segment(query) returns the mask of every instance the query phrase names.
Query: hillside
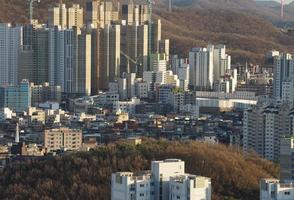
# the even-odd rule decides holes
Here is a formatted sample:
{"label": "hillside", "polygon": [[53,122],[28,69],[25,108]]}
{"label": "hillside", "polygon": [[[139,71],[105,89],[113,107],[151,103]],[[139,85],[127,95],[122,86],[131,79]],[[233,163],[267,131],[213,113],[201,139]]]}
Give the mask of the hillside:
{"label": "hillside", "polygon": [[[226,10],[242,12],[246,14],[258,16],[265,19],[269,20],[275,23],[275,24],[282,23],[286,21],[293,21],[294,17],[293,13],[294,9],[292,5],[294,3],[286,4],[284,7],[284,17],[285,18],[281,19],[280,14],[280,3],[272,0],[265,1],[245,0],[174,0],[175,6],[180,7],[191,7],[205,9],[224,9]],[[163,3],[167,0],[162,0]]]}
{"label": "hillside", "polygon": [[110,174],[117,171],[136,171],[150,169],[150,162],[153,160],[160,160],[168,158],[178,158],[186,161],[186,171],[190,173],[211,177],[213,188],[213,200],[235,199],[248,200],[253,200],[258,199],[259,191],[259,181],[261,177],[273,177],[277,176],[277,167],[269,162],[261,159],[254,155],[244,155],[237,150],[220,145],[212,145],[195,142],[187,142],[183,143],[151,140],[145,140],[142,145],[135,146],[128,143],[120,142],[115,145],[110,145],[91,152],[83,153],[74,153],[60,157],[51,157],[37,161],[20,162],[0,172],[0,199],[86,199],[84,200],[93,199],[105,200],[110,199]]}
{"label": "hillside", "polygon": [[[294,36],[289,36],[283,33],[270,22],[253,14],[256,10],[256,3],[251,0],[183,0],[180,8],[175,8],[174,12],[170,13],[163,6],[164,0],[158,0],[155,9],[155,17],[163,19],[163,34],[165,38],[171,38],[171,54],[175,53],[187,56],[187,54],[191,47],[200,46],[204,46],[210,43],[223,43],[227,45],[230,52],[232,54],[234,63],[244,63],[247,61],[255,63],[262,63],[266,52],[273,49],[284,51],[294,51]],[[27,10],[25,0],[0,0],[0,22],[7,22],[22,23],[27,22]],[[41,22],[46,22],[47,18],[47,8],[59,0],[42,0],[40,4],[35,4],[35,14]],[[85,0],[64,0],[66,4],[79,3],[84,7]]]}
{"label": "hillside", "polygon": [[286,50],[293,51],[294,38],[283,33],[278,29],[274,27],[271,23],[254,16],[250,16],[237,12],[225,10],[181,9],[179,9],[172,13],[161,11],[160,17],[163,21],[163,32],[165,36],[171,39],[172,51],[177,53],[186,52],[193,46],[203,46],[209,43],[222,43],[227,45],[233,57],[233,62],[244,62],[249,61],[257,63],[262,63],[266,52],[273,49],[285,51]]}

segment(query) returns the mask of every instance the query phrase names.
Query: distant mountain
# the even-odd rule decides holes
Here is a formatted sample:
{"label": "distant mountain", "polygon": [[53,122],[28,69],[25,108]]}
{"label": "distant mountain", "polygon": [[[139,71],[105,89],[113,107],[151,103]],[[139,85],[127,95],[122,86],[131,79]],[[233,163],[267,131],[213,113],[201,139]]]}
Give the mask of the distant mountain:
{"label": "distant mountain", "polygon": [[[281,19],[280,14],[280,5],[278,2],[271,0],[265,1],[243,0],[174,0],[174,5],[178,7],[193,7],[203,9],[221,9],[235,11],[239,11],[244,12],[249,15],[253,15],[261,17],[271,21],[275,23],[275,24],[279,24],[286,21],[294,21],[294,4],[293,2],[288,5],[285,5],[284,19]],[[165,0],[161,0],[164,2]]]}
{"label": "distant mountain", "polygon": [[294,37],[284,33],[267,21],[253,15],[246,15],[241,12],[225,10],[205,9],[189,9],[178,9],[171,13],[164,11],[158,13],[163,23],[163,32],[164,36],[171,39],[172,52],[182,54],[183,52],[187,53],[191,47],[198,46],[204,46],[210,43],[214,44],[221,43],[226,44],[233,58],[233,63],[244,63],[247,61],[255,63],[262,63],[266,52],[274,49],[282,51],[294,51]]}
{"label": "distant mountain", "polygon": [[[279,9],[274,7],[267,7],[255,2],[252,0],[175,0],[175,10],[171,13],[166,10],[166,0],[158,0],[154,7],[154,17],[162,19],[163,37],[171,39],[171,53],[176,53],[186,56],[191,47],[200,46],[204,46],[210,43],[216,44],[221,43],[226,44],[233,58],[234,63],[243,63],[247,61],[255,63],[262,63],[266,52],[273,49],[284,51],[294,51],[294,36],[287,35],[274,26],[271,22],[279,19]],[[22,23],[27,22],[28,11],[26,1],[22,0],[0,0],[0,21],[5,22]],[[39,4],[35,3],[34,15],[44,23],[47,19],[47,8],[60,0],[42,0]],[[66,4],[78,3],[85,7],[85,0],[63,0]],[[258,7],[264,7],[262,12],[257,13]],[[290,4],[288,10],[294,4]]]}

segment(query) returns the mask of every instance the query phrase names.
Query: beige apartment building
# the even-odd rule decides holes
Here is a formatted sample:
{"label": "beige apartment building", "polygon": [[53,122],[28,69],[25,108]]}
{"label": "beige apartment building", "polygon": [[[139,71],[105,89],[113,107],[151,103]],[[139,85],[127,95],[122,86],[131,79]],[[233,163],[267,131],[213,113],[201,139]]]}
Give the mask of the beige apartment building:
{"label": "beige apartment building", "polygon": [[81,8],[79,4],[73,4],[72,7],[68,8],[68,27],[70,28],[74,26],[81,28],[83,28],[84,24],[83,19],[84,21],[83,14],[83,8]]}
{"label": "beige apartment building", "polygon": [[81,130],[77,130],[66,128],[61,128],[57,129],[45,130],[44,139],[44,145],[48,152],[53,151],[64,149],[69,150],[79,150],[82,145],[82,132]]}
{"label": "beige apartment building", "polygon": [[82,28],[84,23],[83,22],[84,18],[83,17],[83,8],[79,7],[81,6],[77,4],[73,4],[72,7],[68,8],[67,8],[65,4],[59,4],[56,6],[52,7],[48,9],[48,21],[49,27],[60,26],[62,29],[75,27]]}

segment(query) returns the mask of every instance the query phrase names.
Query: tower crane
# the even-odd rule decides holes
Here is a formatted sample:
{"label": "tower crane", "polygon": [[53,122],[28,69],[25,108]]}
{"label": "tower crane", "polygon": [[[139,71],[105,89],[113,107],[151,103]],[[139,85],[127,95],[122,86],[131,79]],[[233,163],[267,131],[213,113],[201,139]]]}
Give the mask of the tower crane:
{"label": "tower crane", "polygon": [[120,52],[122,56],[123,55],[127,60],[127,73],[130,73],[131,72],[130,67],[130,61],[134,64],[136,65],[136,75],[138,72],[138,67],[143,65],[142,64],[140,61],[141,56],[137,57],[139,58],[134,59],[129,56],[121,50]]}
{"label": "tower crane", "polygon": [[29,15],[30,23],[32,21],[33,17],[33,3],[35,2],[40,3],[40,0],[28,0],[29,4]]}

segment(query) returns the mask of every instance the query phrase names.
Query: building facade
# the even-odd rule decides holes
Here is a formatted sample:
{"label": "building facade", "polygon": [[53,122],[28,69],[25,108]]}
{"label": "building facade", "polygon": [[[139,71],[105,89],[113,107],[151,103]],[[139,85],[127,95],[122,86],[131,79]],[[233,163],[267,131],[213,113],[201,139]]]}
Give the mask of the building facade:
{"label": "building facade", "polygon": [[22,43],[22,27],[14,27],[10,24],[0,23],[0,45],[1,43],[0,50],[0,85],[6,84],[11,84],[15,85],[18,84],[18,71],[19,69],[20,51]]}
{"label": "building facade", "polygon": [[5,107],[9,108],[15,112],[22,112],[27,111],[27,110],[31,105],[31,89],[30,84],[27,80],[23,80],[19,85],[15,86],[11,85],[12,86],[8,86],[0,87],[0,107],[4,108]]}
{"label": "building facade", "polygon": [[167,200],[176,200],[180,199],[199,200],[211,200],[211,182],[210,178],[187,174],[185,172],[185,164],[183,161],[176,159],[167,159],[163,161],[153,161],[151,164],[151,172],[143,172],[136,176],[130,172],[120,172],[112,174],[111,200],[160,200],[158,199]]}
{"label": "building facade", "polygon": [[82,145],[82,131],[78,130],[75,130],[67,128],[59,128],[61,129],[57,129],[45,130],[44,139],[44,145],[48,152],[52,151],[63,150],[79,150]]}

